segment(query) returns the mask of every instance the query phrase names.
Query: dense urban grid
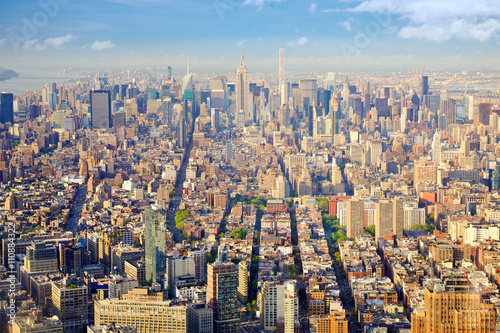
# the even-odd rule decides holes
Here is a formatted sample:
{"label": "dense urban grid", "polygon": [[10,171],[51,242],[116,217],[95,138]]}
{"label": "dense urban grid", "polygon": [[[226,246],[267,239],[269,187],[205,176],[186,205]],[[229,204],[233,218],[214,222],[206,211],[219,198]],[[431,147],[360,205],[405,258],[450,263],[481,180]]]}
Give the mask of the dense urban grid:
{"label": "dense urban grid", "polygon": [[2,230],[0,332],[204,333],[255,332],[378,333],[387,332],[484,333],[500,331],[500,96],[498,73],[421,71],[390,73],[294,73],[285,71],[285,50],[280,49],[277,73],[251,73],[243,55],[235,72],[215,75],[187,73],[176,78],[169,67],[160,74],[137,71],[96,71],[88,77],[58,85],[48,83],[39,90],[20,94],[2,93],[0,115],[0,223]]}

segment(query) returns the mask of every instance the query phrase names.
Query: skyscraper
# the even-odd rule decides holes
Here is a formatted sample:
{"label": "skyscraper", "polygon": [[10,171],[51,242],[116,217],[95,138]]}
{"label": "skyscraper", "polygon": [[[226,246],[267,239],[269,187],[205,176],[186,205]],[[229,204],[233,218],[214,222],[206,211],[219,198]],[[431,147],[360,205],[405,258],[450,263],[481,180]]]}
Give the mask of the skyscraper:
{"label": "skyscraper", "polygon": [[481,294],[469,287],[469,281],[465,278],[457,277],[440,280],[434,280],[429,283],[425,290],[425,309],[418,308],[413,311],[411,318],[411,332],[414,333],[424,332],[429,333],[450,333],[459,332],[482,333],[491,333],[495,332],[495,314],[494,305],[483,303]]}
{"label": "skyscraper", "polygon": [[146,280],[150,283],[160,281],[162,276],[164,276],[166,269],[166,248],[167,234],[166,219],[167,219],[165,211],[154,205],[145,209],[145,236],[146,244],[145,253],[146,275]]}
{"label": "skyscraper", "polygon": [[491,103],[479,103],[478,111],[479,115],[479,123],[486,125],[490,125],[489,124],[490,115],[492,111]]}
{"label": "skyscraper", "polygon": [[242,52],[240,66],[238,67],[236,77],[236,85],[235,90],[236,94],[235,117],[238,120],[236,125],[239,127],[245,127],[247,120],[251,119],[250,117],[251,109],[249,105],[249,92],[248,71],[244,63],[244,57]]}
{"label": "skyscraper", "polygon": [[285,51],[282,47],[279,51],[279,82],[280,86],[281,84],[285,79]]}
{"label": "skyscraper", "polygon": [[363,233],[364,223],[364,205],[363,201],[353,200],[349,200],[351,201],[347,201],[347,230],[346,235],[348,238],[352,238]]}
{"label": "skyscraper", "polygon": [[439,114],[443,115],[447,117],[449,121],[449,124],[455,124],[456,122],[457,117],[456,110],[456,105],[454,101],[450,99],[445,99],[447,100],[441,100],[440,103],[440,109]]}
{"label": "skyscraper", "polygon": [[112,126],[111,115],[111,97],[109,91],[101,90],[93,90],[90,97],[91,103],[91,126],[96,129],[107,129]]}
{"label": "skyscraper", "polygon": [[313,104],[313,103],[317,97],[317,80],[315,79],[305,79],[299,81],[299,85],[301,97],[300,106],[307,110],[306,106],[314,105]]}
{"label": "skyscraper", "polygon": [[421,89],[422,96],[427,95],[428,95],[428,88],[429,90],[428,81],[428,76],[422,76]]}
{"label": "skyscraper", "polygon": [[13,93],[3,92],[1,93],[0,102],[0,123],[5,123],[9,122],[13,124],[14,123],[13,110]]}
{"label": "skyscraper", "polygon": [[230,262],[225,262],[217,261],[207,266],[207,304],[213,309],[214,329],[214,333],[236,333],[239,329],[239,319],[237,305],[237,282],[238,278],[234,263]]}

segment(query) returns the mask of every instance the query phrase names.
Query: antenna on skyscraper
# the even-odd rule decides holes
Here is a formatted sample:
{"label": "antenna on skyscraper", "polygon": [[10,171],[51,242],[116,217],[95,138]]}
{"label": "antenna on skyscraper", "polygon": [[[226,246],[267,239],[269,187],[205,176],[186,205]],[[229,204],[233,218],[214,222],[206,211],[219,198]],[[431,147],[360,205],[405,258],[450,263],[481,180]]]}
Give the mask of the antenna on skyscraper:
{"label": "antenna on skyscraper", "polygon": [[189,57],[187,60],[187,75],[191,74],[190,73],[189,62]]}
{"label": "antenna on skyscraper", "polygon": [[242,47],[241,54],[241,66],[244,66],[244,58],[243,49]]}

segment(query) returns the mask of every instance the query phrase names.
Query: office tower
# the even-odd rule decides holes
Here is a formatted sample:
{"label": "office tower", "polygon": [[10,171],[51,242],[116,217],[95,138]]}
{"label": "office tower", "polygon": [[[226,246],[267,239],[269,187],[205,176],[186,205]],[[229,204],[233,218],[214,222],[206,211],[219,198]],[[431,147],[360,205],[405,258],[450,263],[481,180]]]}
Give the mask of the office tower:
{"label": "office tower", "polygon": [[470,96],[465,96],[465,112],[469,120],[474,120],[474,96],[472,95]]}
{"label": "office tower", "polygon": [[343,179],[340,167],[337,166],[335,160],[333,161],[332,170],[332,185],[334,189],[335,194],[342,193],[345,191],[344,186]]}
{"label": "office tower", "polygon": [[125,242],[125,235],[131,236],[130,232],[119,231],[117,227],[114,227],[109,230],[103,231],[99,238],[98,253],[99,262],[104,266],[106,272],[109,272],[112,268],[112,251],[113,247],[123,242],[124,244],[129,242]]}
{"label": "office tower", "polygon": [[414,162],[414,179],[413,183],[415,187],[419,182],[436,183],[437,181],[437,164],[424,160],[418,160]]}
{"label": "office tower", "polygon": [[363,234],[364,222],[364,203],[361,201],[355,200],[347,201],[347,229],[346,236],[349,238],[353,238],[358,235]]}
{"label": "office tower", "polygon": [[479,123],[486,125],[489,125],[490,116],[492,112],[492,110],[491,103],[479,103],[478,109],[479,117],[478,119]]}
{"label": "office tower", "polygon": [[120,274],[125,274],[125,261],[133,262],[141,260],[144,257],[145,253],[144,249],[139,248],[132,246],[126,246],[122,244],[117,245],[119,246],[113,246],[111,252],[112,252],[111,259],[111,263],[112,271],[116,272]]}
{"label": "office tower", "polygon": [[285,79],[285,51],[282,47],[279,51],[279,80],[278,82],[281,86],[281,84]]}
{"label": "office tower", "polygon": [[459,332],[478,333],[491,333],[495,332],[495,313],[494,306],[483,302],[481,294],[477,291],[469,287],[469,282],[466,278],[460,277],[446,278],[442,281],[437,279],[432,280],[426,288],[424,299],[425,309],[418,308],[413,311],[411,318],[411,332],[414,333],[424,332],[429,333],[455,333]]}
{"label": "office tower", "polygon": [[244,57],[242,52],[240,66],[238,67],[236,75],[236,84],[235,90],[236,94],[235,101],[235,116],[241,118],[237,124],[238,127],[244,127],[250,118],[251,108],[249,104],[249,100],[250,96],[249,92],[248,71],[244,63]]}
{"label": "office tower", "polygon": [[146,243],[145,250],[146,280],[149,284],[161,281],[166,269],[166,260],[167,224],[167,219],[166,212],[159,207],[154,205],[147,207],[144,214],[145,224],[145,239]]}
{"label": "office tower", "polygon": [[423,96],[428,95],[429,90],[428,81],[428,76],[422,76],[421,83],[421,95]]}
{"label": "office tower", "polygon": [[331,93],[330,90],[318,90],[317,95],[317,103],[322,109],[322,115],[324,116],[329,115],[331,109],[330,108]]}
{"label": "office tower", "polygon": [[31,245],[26,248],[26,255],[24,258],[24,265],[28,272],[32,273],[50,271],[58,270],[58,262],[57,249],[55,246],[46,244],[43,242],[32,242]]}
{"label": "office tower", "polygon": [[173,255],[166,258],[165,286],[169,293],[169,298],[175,298],[176,294],[176,289],[179,284],[177,278],[191,276],[189,277],[195,278],[195,263],[193,258],[189,257],[180,257],[179,253],[175,252],[174,251]]}
{"label": "office tower", "polygon": [[136,261],[125,261],[124,266],[124,271],[126,276],[135,278],[138,282],[139,286],[143,286],[146,285],[146,274],[145,263],[142,261],[138,260]]}
{"label": "office tower", "polygon": [[298,302],[297,287],[294,281],[288,281],[284,283],[285,287],[284,294],[284,333],[293,333],[297,331],[300,326],[299,321],[299,309]]}
{"label": "office tower", "polygon": [[211,125],[218,133],[220,126],[220,109],[218,108],[211,108]]}
{"label": "office tower", "polygon": [[110,128],[112,124],[111,115],[111,99],[109,91],[101,90],[95,90],[91,92],[90,101],[91,99],[91,126],[96,129],[106,129]]}
{"label": "office tower", "polygon": [[187,307],[187,332],[198,333],[213,333],[213,311],[207,304],[203,303],[196,303],[194,304],[189,304]]}
{"label": "office tower", "polygon": [[227,141],[226,146],[226,160],[230,161],[231,160],[234,158],[233,147],[231,141]]}
{"label": "office tower", "polygon": [[378,117],[386,117],[386,118],[390,117],[389,110],[388,102],[388,98],[376,98],[375,101],[375,108],[378,112]]}
{"label": "office tower", "polygon": [[137,332],[152,333],[176,333],[187,332],[186,313],[186,306],[180,306],[168,301],[163,301],[163,294],[160,292],[153,292],[145,288],[137,288],[123,295],[123,300],[110,299],[98,300],[94,300],[94,311],[95,325],[100,326],[109,325],[115,323],[122,323],[128,326],[136,328]]}
{"label": "office tower", "polygon": [[289,102],[290,94],[290,82],[286,81],[282,81],[280,84],[280,107],[287,104]]}
{"label": "office tower", "polygon": [[214,315],[214,333],[236,333],[239,329],[239,317],[237,307],[237,273],[235,270],[235,265],[231,262],[225,262],[217,261],[207,266],[207,304],[213,309]]}
{"label": "office tower", "polygon": [[371,162],[373,165],[377,165],[380,161],[382,156],[383,150],[382,142],[379,140],[373,140],[368,142],[368,146],[370,150],[370,158]]}
{"label": "office tower", "polygon": [[290,195],[290,190],[288,182],[282,175],[281,175],[277,177],[275,182],[275,186],[272,190],[272,194],[273,198],[282,199],[288,198]]}
{"label": "office tower", "polygon": [[260,323],[263,330],[268,331],[275,331],[277,322],[279,317],[284,317],[284,296],[285,286],[276,283],[271,281],[265,281],[262,287],[260,299]]}
{"label": "office tower", "polygon": [[326,83],[326,89],[331,91],[332,93],[335,87],[335,72],[327,72]]}
{"label": "office tower", "polygon": [[449,121],[448,124],[455,124],[456,122],[457,117],[456,110],[456,105],[454,101],[450,99],[440,100],[440,109],[439,114],[442,115],[446,116]]}
{"label": "office tower", "polygon": [[[316,329],[316,333],[348,333],[348,322],[345,316],[333,315],[329,315],[328,317],[318,318]],[[387,332],[386,330],[382,332]]]}
{"label": "office tower", "polygon": [[167,79],[170,80],[172,79],[172,73],[173,75],[172,67],[170,66],[168,66],[167,71]]}
{"label": "office tower", "polygon": [[10,122],[12,125],[14,122],[13,99],[13,94],[11,93],[6,92],[2,92],[0,96],[0,123],[4,124]]}
{"label": "office tower", "polygon": [[238,281],[237,294],[237,298],[239,302],[245,305],[248,303],[248,282],[249,278],[248,265],[247,261],[241,261],[238,265]]}
{"label": "office tower", "polygon": [[76,331],[78,327],[88,323],[88,286],[81,280],[72,275],[64,277],[60,284],[58,283],[52,282],[52,308],[53,314],[57,316],[62,322],[64,327],[64,331]]}
{"label": "office tower", "polygon": [[195,277],[198,282],[201,282],[206,281],[206,269],[205,260],[207,253],[207,251],[203,249],[204,250],[192,249],[194,250],[189,250],[188,255],[192,258],[193,258],[195,265]]}
{"label": "office tower", "polygon": [[301,99],[299,105],[300,109],[307,110],[308,106],[312,106],[316,101],[317,97],[317,80],[315,79],[305,79],[299,81],[299,86]]}
{"label": "office tower", "polygon": [[350,92],[349,88],[348,77],[346,73],[341,93],[341,97],[343,101],[343,110],[346,110],[348,107],[348,100]]}
{"label": "office tower", "polygon": [[134,289],[140,287],[137,279],[133,277],[124,277],[120,275],[110,275],[109,284],[108,282],[109,298],[111,299],[115,298],[120,299],[126,294]]}
{"label": "office tower", "polygon": [[72,245],[66,245],[60,244],[59,247],[60,265],[60,269],[61,273],[65,275],[70,274],[74,274],[78,277],[82,277],[82,267],[84,264],[84,249],[82,244],[78,243]]}

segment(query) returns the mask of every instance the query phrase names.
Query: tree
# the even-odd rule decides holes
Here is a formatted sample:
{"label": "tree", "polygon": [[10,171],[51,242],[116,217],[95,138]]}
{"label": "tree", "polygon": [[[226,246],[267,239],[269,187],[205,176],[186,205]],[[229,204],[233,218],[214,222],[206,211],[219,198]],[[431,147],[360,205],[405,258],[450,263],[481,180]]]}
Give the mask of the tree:
{"label": "tree", "polygon": [[328,212],[329,208],[328,199],[326,198],[319,198],[321,199],[317,199],[318,204],[318,208],[322,211],[324,212]]}
{"label": "tree", "polygon": [[231,237],[235,239],[242,239],[242,240],[246,238],[247,230],[247,228],[245,227],[238,227],[231,231]]}
{"label": "tree", "polygon": [[366,232],[367,232],[373,237],[375,237],[375,225],[371,225],[366,228]]}

